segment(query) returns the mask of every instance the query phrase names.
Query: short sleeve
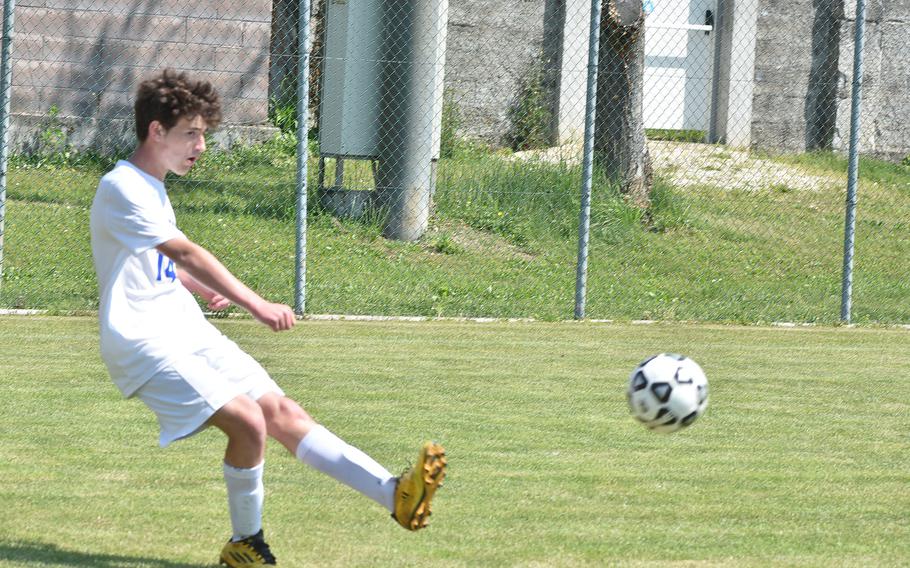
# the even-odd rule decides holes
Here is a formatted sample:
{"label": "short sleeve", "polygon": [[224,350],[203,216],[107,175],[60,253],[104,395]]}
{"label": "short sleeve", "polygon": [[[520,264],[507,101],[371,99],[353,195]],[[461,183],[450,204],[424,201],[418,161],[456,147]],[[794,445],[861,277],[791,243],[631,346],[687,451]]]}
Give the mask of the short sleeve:
{"label": "short sleeve", "polygon": [[161,200],[160,196],[152,187],[141,185],[130,187],[125,184],[105,181],[105,213],[105,223],[111,235],[135,255],[146,251],[174,238],[184,237],[168,213],[169,209]]}

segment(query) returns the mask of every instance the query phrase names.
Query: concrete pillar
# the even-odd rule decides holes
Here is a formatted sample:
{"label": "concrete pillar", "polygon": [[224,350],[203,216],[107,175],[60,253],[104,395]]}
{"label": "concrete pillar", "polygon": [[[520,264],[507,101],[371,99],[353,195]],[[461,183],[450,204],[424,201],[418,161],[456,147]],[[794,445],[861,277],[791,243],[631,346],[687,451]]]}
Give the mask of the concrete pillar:
{"label": "concrete pillar", "polygon": [[720,50],[716,97],[715,120],[716,129],[711,135],[711,142],[722,142],[734,147],[748,148],[751,144],[752,111],[757,23],[759,7],[757,0],[718,0],[718,9],[723,28],[718,30],[719,36],[718,46]]}
{"label": "concrete pillar", "polygon": [[558,48],[560,69],[559,78],[556,84],[556,138],[558,144],[579,143],[583,140],[588,56],[588,45],[590,32],[591,0],[548,0],[548,3],[560,3],[560,18],[556,20],[560,29],[553,31],[557,33],[546,35],[562,37]]}
{"label": "concrete pillar", "polygon": [[[864,154],[889,156],[880,150],[879,137],[889,130],[896,131],[905,120],[881,120],[879,116],[888,104],[893,104],[907,89],[895,88],[889,89],[885,84],[900,85],[900,79],[893,74],[883,73],[883,67],[890,59],[906,61],[909,53],[907,35],[903,37],[904,47],[889,54],[882,50],[887,44],[882,32],[888,28],[882,22],[883,9],[881,0],[866,0],[866,9],[864,35],[861,127],[859,134],[859,151]],[[835,107],[830,110],[836,113],[836,129],[832,148],[846,153],[849,148],[854,51],[856,0],[846,0],[844,10],[844,19],[840,37],[839,78],[839,96]],[[888,124],[887,128],[875,127],[878,122]],[[909,8],[905,16],[910,16]],[[910,112],[905,112],[905,116],[910,116]],[[904,33],[910,28],[906,25]],[[910,144],[904,144],[906,149]]]}
{"label": "concrete pillar", "polygon": [[384,5],[383,29],[388,31],[383,53],[386,60],[382,73],[378,157],[376,177],[378,202],[387,214],[384,235],[391,239],[411,241],[419,239],[427,229],[431,203],[436,114],[438,74],[442,72],[438,59],[440,37],[444,37],[447,20],[447,0],[388,0]]}

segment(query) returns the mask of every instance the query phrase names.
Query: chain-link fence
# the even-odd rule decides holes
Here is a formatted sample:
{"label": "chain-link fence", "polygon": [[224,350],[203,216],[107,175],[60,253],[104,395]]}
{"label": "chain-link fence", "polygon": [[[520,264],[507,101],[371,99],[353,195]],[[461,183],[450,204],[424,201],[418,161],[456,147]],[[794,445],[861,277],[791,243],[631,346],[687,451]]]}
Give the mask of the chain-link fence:
{"label": "chain-link fence", "polygon": [[[135,147],[131,105],[138,82],[168,66],[211,81],[223,97],[224,122],[208,139],[208,151],[187,176],[167,178],[169,193],[183,232],[218,255],[234,273],[265,296],[317,313],[571,319],[580,306],[586,318],[836,322],[841,316],[856,5],[837,0],[800,0],[783,4],[757,0],[611,0],[592,6],[591,0],[382,0],[106,1],[8,0],[3,5],[16,18],[5,43],[11,48],[9,160],[3,213],[1,307],[76,311],[96,309],[97,293],[88,235],[88,211],[100,176]],[[910,323],[910,90],[910,13],[905,2],[877,0],[866,7],[853,287],[852,320],[857,322]],[[298,56],[301,38],[310,46],[307,60]]]}

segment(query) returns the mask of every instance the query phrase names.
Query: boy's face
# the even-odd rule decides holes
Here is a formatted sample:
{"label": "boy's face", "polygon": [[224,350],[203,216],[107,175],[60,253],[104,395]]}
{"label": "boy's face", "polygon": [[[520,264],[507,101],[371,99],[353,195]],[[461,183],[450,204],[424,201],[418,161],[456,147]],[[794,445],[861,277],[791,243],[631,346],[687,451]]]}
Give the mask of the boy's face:
{"label": "boy's face", "polygon": [[169,171],[181,176],[186,174],[206,148],[204,136],[207,129],[206,121],[198,115],[190,119],[183,117],[171,128],[166,130],[158,124],[152,128],[160,127],[157,138],[163,163]]}

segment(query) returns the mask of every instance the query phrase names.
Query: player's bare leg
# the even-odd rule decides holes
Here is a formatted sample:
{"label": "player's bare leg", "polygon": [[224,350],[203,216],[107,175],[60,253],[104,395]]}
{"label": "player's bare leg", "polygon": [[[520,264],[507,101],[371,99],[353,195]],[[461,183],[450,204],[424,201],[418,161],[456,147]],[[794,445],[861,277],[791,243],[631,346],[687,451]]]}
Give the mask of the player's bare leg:
{"label": "player's bare leg", "polygon": [[302,407],[290,398],[270,393],[260,398],[257,402],[261,409],[264,417],[268,435],[275,439],[285,447],[294,455],[301,440],[314,428],[318,425]]}
{"label": "player's bare leg", "polygon": [[302,462],[343,483],[375,501],[391,512],[394,508],[394,493],[397,480],[392,474],[365,453],[343,441],[323,426],[314,421],[297,403],[289,398],[270,393],[263,396],[257,401],[261,407],[266,421],[268,434],[280,442]]}
{"label": "player's bare leg", "polygon": [[400,525],[409,530],[417,530],[426,526],[430,511],[430,503],[445,474],[446,460],[444,450],[438,444],[426,443],[421,450],[416,464],[398,479],[368,455],[343,441],[315,421],[294,400],[274,394],[266,394],[257,401],[262,408],[269,435],[276,439],[301,461],[357,490],[386,508]]}
{"label": "player's bare leg", "polygon": [[254,467],[262,463],[264,455],[267,432],[267,424],[261,408],[253,400],[246,396],[238,396],[221,408],[209,419],[208,423],[222,430],[229,439],[225,453],[225,462],[237,468],[247,468]]}
{"label": "player's bare leg", "polygon": [[266,422],[261,409],[253,400],[246,396],[239,396],[232,400],[213,415],[209,422],[223,431],[228,438],[223,469],[228,492],[228,500],[233,532],[233,536],[222,549],[220,562],[232,567],[275,565],[276,561],[264,539],[262,528],[262,513],[264,494],[262,478],[265,445],[267,433]]}

